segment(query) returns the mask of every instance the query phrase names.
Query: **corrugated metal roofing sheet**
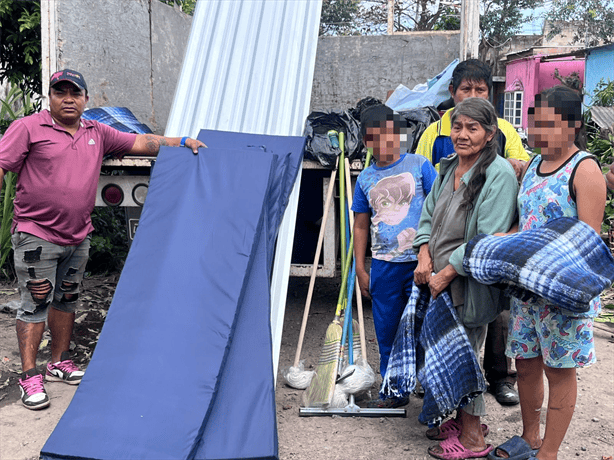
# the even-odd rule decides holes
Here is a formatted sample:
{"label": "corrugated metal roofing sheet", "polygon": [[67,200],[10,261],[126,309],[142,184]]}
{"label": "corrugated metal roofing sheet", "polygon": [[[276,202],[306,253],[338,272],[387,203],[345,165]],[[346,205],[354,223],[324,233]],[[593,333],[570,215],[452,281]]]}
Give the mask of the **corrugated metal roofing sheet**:
{"label": "corrugated metal roofing sheet", "polygon": [[[322,0],[198,0],[189,39],[165,134],[175,137],[188,135],[195,138],[201,129],[207,129],[270,135],[299,136],[303,134],[304,123],[309,111]],[[274,374],[276,377],[281,340],[301,175],[299,171],[278,235],[271,287],[271,317]]]}
{"label": "corrugated metal roofing sheet", "polygon": [[602,129],[614,129],[614,107],[605,107],[593,106],[590,108],[592,120]]}
{"label": "corrugated metal roofing sheet", "polygon": [[308,114],[316,52],[321,0],[201,0],[197,4],[189,40],[166,130],[168,136],[197,135],[200,129],[207,129],[278,135],[301,135],[305,119]]}

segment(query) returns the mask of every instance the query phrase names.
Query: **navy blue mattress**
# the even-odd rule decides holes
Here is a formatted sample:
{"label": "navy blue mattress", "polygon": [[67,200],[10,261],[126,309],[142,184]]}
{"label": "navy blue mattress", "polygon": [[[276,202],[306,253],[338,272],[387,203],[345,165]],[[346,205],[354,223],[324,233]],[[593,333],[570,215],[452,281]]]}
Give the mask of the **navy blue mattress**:
{"label": "navy blue mattress", "polygon": [[270,320],[270,281],[275,239],[287,200],[302,160],[304,137],[279,137],[203,131],[199,138],[209,145],[195,157],[187,148],[162,148],[154,169],[145,208],[96,349],[83,380],[70,405],[40,453],[43,459],[71,458],[94,459],[183,459],[278,458]]}

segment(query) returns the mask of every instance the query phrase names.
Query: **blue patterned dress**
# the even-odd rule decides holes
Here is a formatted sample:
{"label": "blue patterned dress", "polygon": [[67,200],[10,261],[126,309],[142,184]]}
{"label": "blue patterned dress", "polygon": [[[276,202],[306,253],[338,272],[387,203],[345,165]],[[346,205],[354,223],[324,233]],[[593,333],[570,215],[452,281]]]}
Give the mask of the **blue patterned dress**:
{"label": "blue patterned dress", "polygon": [[[545,301],[528,303],[513,298],[510,319],[509,336],[506,353],[511,358],[521,359],[533,358],[541,355],[546,366],[564,368],[583,367],[595,363],[595,355],[593,337],[593,320],[599,313],[601,307],[599,296],[591,301],[591,306],[588,312],[580,314],[570,312],[553,305],[549,305]],[[542,227],[546,222],[559,217],[579,217],[573,189],[573,178],[579,163],[586,160],[596,161],[594,156],[584,151],[578,151],[563,165],[553,172],[547,173],[540,173],[541,155],[536,156],[527,168],[518,196],[519,222],[519,232]]]}

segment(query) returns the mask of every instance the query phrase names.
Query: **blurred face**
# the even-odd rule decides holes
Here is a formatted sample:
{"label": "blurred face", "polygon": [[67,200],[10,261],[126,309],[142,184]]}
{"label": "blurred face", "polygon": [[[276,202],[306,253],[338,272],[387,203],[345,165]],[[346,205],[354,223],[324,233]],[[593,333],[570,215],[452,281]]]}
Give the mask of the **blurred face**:
{"label": "blurred face", "polygon": [[488,133],[479,122],[464,115],[459,115],[453,123],[451,131],[451,139],[456,153],[463,159],[477,159],[487,142],[494,137],[494,133]]}
{"label": "blurred face", "polygon": [[562,115],[555,113],[555,108],[542,105],[535,106],[534,113],[530,113],[528,119],[528,142],[532,147],[540,149],[542,157],[546,160],[550,160],[558,158],[568,153],[573,146],[576,134],[576,129],[581,126],[581,121],[572,122],[571,127],[568,121],[562,119]]}
{"label": "blurred face", "polygon": [[483,80],[475,81],[463,79],[455,93],[451,84],[449,90],[453,98],[456,105],[469,97],[479,97],[485,99],[489,99],[489,89],[487,83]]}
{"label": "blurred face", "polygon": [[384,126],[376,127],[368,127],[363,141],[366,147],[373,149],[373,154],[379,166],[384,166],[392,163],[396,161],[400,158],[401,143],[399,134],[394,133],[394,120],[387,120]]}
{"label": "blurred face", "polygon": [[50,88],[49,96],[50,112],[53,118],[62,125],[72,125],[78,122],[85,109],[88,98],[83,91],[73,84],[69,82],[61,82]]}

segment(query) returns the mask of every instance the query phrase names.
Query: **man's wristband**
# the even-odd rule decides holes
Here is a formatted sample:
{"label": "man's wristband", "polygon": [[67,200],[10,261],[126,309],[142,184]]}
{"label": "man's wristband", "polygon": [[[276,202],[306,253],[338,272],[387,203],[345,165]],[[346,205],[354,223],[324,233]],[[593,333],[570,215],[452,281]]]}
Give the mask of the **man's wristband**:
{"label": "man's wristband", "polygon": [[186,136],[181,139],[180,144],[181,147],[185,147],[186,140],[189,138]]}

